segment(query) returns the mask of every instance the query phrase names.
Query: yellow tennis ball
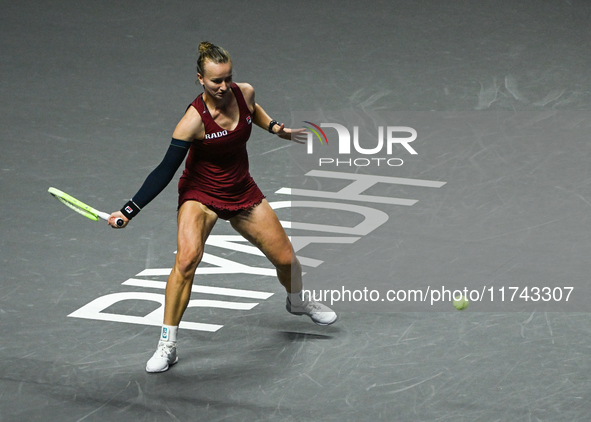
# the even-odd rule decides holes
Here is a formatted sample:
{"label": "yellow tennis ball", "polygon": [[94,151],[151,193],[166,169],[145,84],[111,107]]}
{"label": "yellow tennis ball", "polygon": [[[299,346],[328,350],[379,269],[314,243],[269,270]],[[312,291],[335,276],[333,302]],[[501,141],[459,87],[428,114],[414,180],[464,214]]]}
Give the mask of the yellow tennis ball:
{"label": "yellow tennis ball", "polygon": [[458,310],[464,310],[468,307],[469,303],[469,301],[463,296],[458,299],[455,299],[454,297],[453,303],[454,307]]}

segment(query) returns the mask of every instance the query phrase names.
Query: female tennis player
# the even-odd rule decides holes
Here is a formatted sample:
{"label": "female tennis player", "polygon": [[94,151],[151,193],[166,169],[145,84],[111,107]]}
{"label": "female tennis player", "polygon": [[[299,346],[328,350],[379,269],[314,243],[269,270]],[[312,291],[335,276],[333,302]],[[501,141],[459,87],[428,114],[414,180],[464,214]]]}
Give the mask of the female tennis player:
{"label": "female tennis player", "polygon": [[176,346],[178,326],[189,302],[194,275],[203,254],[205,242],[218,218],[227,219],[235,230],[260,249],[276,268],[278,279],[287,291],[286,308],[291,314],[308,316],[318,325],[328,325],[334,323],[338,317],[330,308],[302,297],[301,268],[288,237],[271,207],[249,173],[246,143],[251,135],[252,123],[284,139],[302,142],[304,129],[290,129],[272,119],[255,100],[254,88],[247,83],[232,83],[232,61],[227,51],[208,42],[202,42],[199,47],[197,70],[198,80],[204,91],[189,105],[184,116],[174,130],[171,143],[162,161],[148,177],[137,193],[121,210],[110,215],[109,224],[117,229],[116,218],[122,218],[126,224],[166,187],[188,153],[185,169],[179,181],[179,196],[177,250],[176,261],[166,284],[164,318],[157,350],[147,363],[146,372],[162,372],[178,361]]}

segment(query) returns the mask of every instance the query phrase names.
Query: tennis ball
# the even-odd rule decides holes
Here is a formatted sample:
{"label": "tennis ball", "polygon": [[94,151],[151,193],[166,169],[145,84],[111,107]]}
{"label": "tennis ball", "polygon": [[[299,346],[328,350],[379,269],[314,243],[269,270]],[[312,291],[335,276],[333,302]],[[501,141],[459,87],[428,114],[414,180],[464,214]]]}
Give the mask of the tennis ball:
{"label": "tennis ball", "polygon": [[458,310],[463,310],[467,308],[469,304],[469,301],[463,296],[458,299],[455,299],[454,297],[453,303],[454,307]]}

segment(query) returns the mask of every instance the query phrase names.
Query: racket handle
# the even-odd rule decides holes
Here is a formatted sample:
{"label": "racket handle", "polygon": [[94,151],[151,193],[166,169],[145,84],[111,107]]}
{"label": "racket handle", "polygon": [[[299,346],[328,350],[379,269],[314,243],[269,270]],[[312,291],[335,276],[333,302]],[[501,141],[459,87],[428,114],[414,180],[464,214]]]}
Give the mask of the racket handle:
{"label": "racket handle", "polygon": [[[108,221],[110,217],[110,215],[104,212],[96,211],[97,212],[97,216],[106,221]],[[115,221],[116,226],[119,227],[123,227],[125,223],[123,219],[121,218],[117,218]]]}

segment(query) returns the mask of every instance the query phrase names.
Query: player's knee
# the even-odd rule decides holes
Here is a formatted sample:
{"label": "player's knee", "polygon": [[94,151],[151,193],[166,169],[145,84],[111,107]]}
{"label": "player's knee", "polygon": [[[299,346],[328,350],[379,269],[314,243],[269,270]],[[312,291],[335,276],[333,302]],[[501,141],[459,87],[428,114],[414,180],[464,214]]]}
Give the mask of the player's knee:
{"label": "player's knee", "polygon": [[299,268],[299,262],[295,255],[292,251],[287,251],[277,255],[273,263],[275,265],[276,269],[280,271],[289,272],[295,269]]}
{"label": "player's knee", "polygon": [[177,271],[184,276],[193,276],[197,267],[199,264],[203,255],[203,251],[199,250],[191,250],[187,251],[178,251],[177,253],[175,266]]}

